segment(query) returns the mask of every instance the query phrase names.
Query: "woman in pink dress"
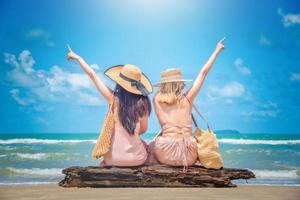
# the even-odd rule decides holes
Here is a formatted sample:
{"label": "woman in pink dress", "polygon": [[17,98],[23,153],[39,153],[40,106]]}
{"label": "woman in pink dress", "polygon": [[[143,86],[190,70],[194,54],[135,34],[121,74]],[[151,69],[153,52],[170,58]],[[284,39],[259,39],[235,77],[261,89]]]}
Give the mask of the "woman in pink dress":
{"label": "woman in pink dress", "polygon": [[158,118],[161,128],[161,133],[154,142],[149,145],[153,150],[155,157],[161,163],[176,166],[189,166],[194,164],[197,160],[197,144],[192,135],[192,116],[191,118],[192,109],[191,105],[194,101],[203,83],[217,56],[224,48],[223,42],[224,37],[217,45],[215,50],[205,65],[204,65],[191,88],[184,94],[183,90],[185,81],[190,81],[184,79],[180,69],[174,69],[176,68],[169,69],[161,73],[161,82],[157,84],[159,92],[155,95],[153,100],[156,114]]}
{"label": "woman in pink dress", "polygon": [[69,46],[68,47],[69,52],[67,58],[67,59],[77,61],[93,82],[98,90],[106,100],[109,105],[113,104],[114,122],[114,131],[112,135],[109,152],[104,155],[104,159],[101,164],[103,166],[136,166],[144,164],[148,156],[146,143],[139,136],[147,130],[148,119],[151,111],[151,105],[148,96],[152,91],[152,86],[149,80],[141,71],[138,67],[129,64],[125,65],[120,65],[112,67],[106,70],[105,74],[117,84],[114,91],[110,90],[97,75],[93,69],[79,56],[73,52]]}

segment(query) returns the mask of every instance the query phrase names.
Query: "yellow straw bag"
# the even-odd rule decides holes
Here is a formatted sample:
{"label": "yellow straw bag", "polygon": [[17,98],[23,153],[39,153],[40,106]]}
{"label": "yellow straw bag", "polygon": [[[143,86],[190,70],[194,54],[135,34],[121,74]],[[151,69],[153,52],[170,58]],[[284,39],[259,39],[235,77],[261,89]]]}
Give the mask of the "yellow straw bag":
{"label": "yellow straw bag", "polygon": [[113,108],[113,104],[114,103],[110,104],[108,112],[105,119],[100,133],[97,141],[93,149],[92,154],[92,158],[95,160],[99,158],[108,152],[110,147],[111,139],[112,134],[114,130],[114,117]]}
{"label": "yellow straw bag", "polygon": [[218,142],[216,136],[212,131],[209,126],[207,122],[201,114],[200,112],[195,105],[190,102],[190,103],[194,109],[201,118],[206,124],[207,126],[207,130],[204,130],[198,127],[197,123],[193,115],[192,116],[193,121],[195,126],[194,137],[195,137],[197,141],[197,145],[198,159],[200,162],[200,164],[206,168],[215,169],[219,169],[223,167],[223,161],[220,153],[219,148]]}

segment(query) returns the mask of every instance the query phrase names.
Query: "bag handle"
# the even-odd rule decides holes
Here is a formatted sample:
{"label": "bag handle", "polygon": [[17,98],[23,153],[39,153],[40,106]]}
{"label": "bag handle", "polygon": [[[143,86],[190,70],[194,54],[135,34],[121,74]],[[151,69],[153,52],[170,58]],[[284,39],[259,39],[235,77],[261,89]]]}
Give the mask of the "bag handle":
{"label": "bag handle", "polygon": [[114,109],[115,97],[116,99],[115,95],[115,91],[112,91],[112,98],[113,98],[111,103],[109,103],[109,109],[113,110],[111,111],[114,112]]}
{"label": "bag handle", "polygon": [[[92,156],[94,160],[95,160],[101,157],[106,153],[107,153],[111,142],[111,138],[112,132],[108,133],[106,132],[110,129],[108,127],[107,129],[107,124],[112,122],[108,122],[109,119],[108,118],[110,114],[114,115],[113,106],[114,106],[115,98],[114,94],[113,92],[112,102],[109,103],[109,109],[106,115],[101,131],[99,135],[96,143],[92,151]],[[103,140],[105,141],[104,145],[106,145],[105,147],[101,147],[102,144],[103,146]],[[112,123],[114,123],[114,118],[113,121]]]}
{"label": "bag handle", "polygon": [[[184,96],[192,107],[200,117],[205,123],[207,127],[207,129],[210,131],[211,130],[209,125],[205,118],[203,116],[200,112],[199,110],[194,103],[191,102],[186,96],[185,94]],[[196,127],[198,127],[197,123],[194,116],[193,115],[192,113],[192,119]]]}
{"label": "bag handle", "polygon": [[194,124],[197,129],[198,127],[198,125],[193,114],[191,114],[192,119]]}

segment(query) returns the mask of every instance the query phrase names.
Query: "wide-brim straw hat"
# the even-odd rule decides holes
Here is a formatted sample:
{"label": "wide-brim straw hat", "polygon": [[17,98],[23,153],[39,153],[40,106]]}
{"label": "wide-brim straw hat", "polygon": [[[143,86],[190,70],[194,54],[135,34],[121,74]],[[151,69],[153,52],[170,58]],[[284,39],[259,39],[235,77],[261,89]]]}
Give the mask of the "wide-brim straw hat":
{"label": "wide-brim straw hat", "polygon": [[182,74],[181,69],[177,68],[170,68],[166,70],[161,73],[161,80],[160,82],[155,84],[154,86],[158,86],[163,83],[174,82],[186,82],[193,81],[190,79],[184,79]]}
{"label": "wide-brim straw hat", "polygon": [[145,74],[141,72],[140,68],[136,66],[129,64],[125,64],[127,65],[119,65],[111,67],[105,71],[105,75],[106,75],[111,79],[118,84],[127,91],[131,93],[146,96],[151,93],[153,89],[150,81]]}

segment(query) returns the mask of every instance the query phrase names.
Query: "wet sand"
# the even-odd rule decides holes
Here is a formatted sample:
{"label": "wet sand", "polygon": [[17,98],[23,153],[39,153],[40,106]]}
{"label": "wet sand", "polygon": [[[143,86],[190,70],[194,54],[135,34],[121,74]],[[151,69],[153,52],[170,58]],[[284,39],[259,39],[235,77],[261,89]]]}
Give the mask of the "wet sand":
{"label": "wet sand", "polygon": [[228,199],[233,200],[237,199],[254,200],[277,200],[288,199],[295,200],[300,199],[300,187],[294,186],[264,186],[242,185],[235,188],[63,188],[53,184],[47,185],[24,185],[0,186],[0,200],[8,200],[12,199],[21,200],[37,199],[42,200],[50,200],[55,199],[74,200],[79,199],[83,200],[96,199],[106,199],[104,200],[117,199],[127,200],[136,199],[140,200],[149,199],[170,199],[174,200],[181,199],[210,199],[215,200],[217,199],[224,200]]}

